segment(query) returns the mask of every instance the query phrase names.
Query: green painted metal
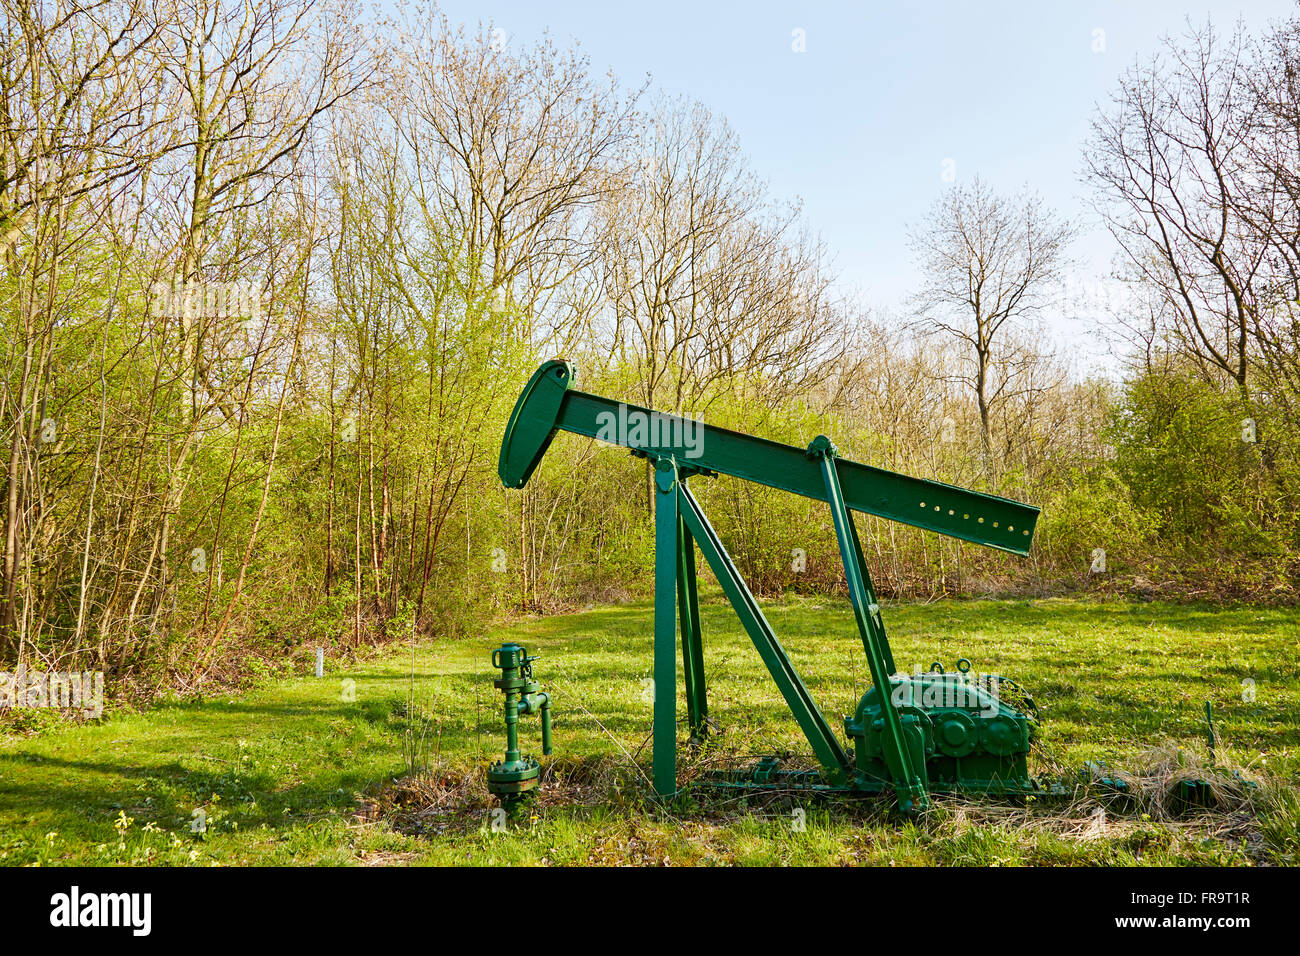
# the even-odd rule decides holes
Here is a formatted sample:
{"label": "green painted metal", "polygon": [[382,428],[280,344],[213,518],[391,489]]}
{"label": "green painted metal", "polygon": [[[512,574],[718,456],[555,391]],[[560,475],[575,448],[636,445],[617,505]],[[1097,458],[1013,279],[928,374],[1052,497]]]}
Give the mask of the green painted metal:
{"label": "green painted metal", "polygon": [[[705,473],[725,474],[824,501],[825,487],[819,464],[799,448],[581,392],[573,387],[575,373],[566,361],[558,360],[541,365],[519,397],[508,424],[499,461],[499,475],[506,488],[522,488],[559,429],[618,444],[657,458],[673,458],[679,465]],[[841,458],[838,472],[846,507],[1020,555],[1028,555],[1039,508],[934,481],[913,478]],[[644,430],[631,424],[646,421]]]}
{"label": "green painted metal", "polygon": [[[1005,795],[1024,795],[1039,791],[1027,772],[1027,759],[1037,720],[1009,702],[1001,691],[1002,678],[995,674],[978,677],[961,670],[953,674],[935,670],[922,674],[894,676],[891,681],[872,687],[862,698],[854,715],[845,719],[846,732],[854,744],[858,788],[866,790],[881,789],[893,782],[896,773],[887,753],[891,741],[883,734],[885,712],[897,708],[906,724],[909,745],[923,757],[927,788],[932,791],[961,791]],[[881,695],[879,687],[890,687],[890,693]]]}
{"label": "green painted metal", "polygon": [[[874,684],[878,688],[891,687],[892,657],[883,628],[879,624],[879,608],[875,603],[870,589],[868,572],[862,559],[851,514],[845,506],[838,476],[837,449],[826,436],[818,436],[809,446],[808,455],[820,461],[829,505],[842,557],[849,594]],[[925,773],[924,754],[916,754],[905,733],[902,719],[893,704],[891,693],[880,696],[882,750],[903,812],[910,813],[924,808],[928,802],[924,779]]]}
{"label": "green painted metal", "polygon": [[526,798],[539,784],[541,766],[535,758],[523,755],[519,746],[518,731],[519,716],[529,714],[539,714],[541,719],[542,752],[545,757],[552,753],[551,701],[548,694],[542,692],[532,673],[532,664],[540,655],[529,656],[524,646],[509,642],[492,651],[492,666],[501,670],[501,676],[494,680],[494,686],[504,693],[504,719],[507,739],[504,759],[490,764],[487,773],[488,790],[500,799],[503,806],[512,817],[518,815]]}
{"label": "green painted metal", "polygon": [[886,673],[892,674],[897,672],[891,646],[888,641],[878,601],[868,571],[856,525],[850,514],[847,524],[850,537],[853,557],[861,571],[863,585],[865,589],[867,605],[874,631],[878,634],[878,642],[884,657]]}
{"label": "green painted metal", "polygon": [[573,370],[563,361],[553,361],[544,364],[535,371],[516,402],[506,428],[499,460],[498,474],[506,488],[523,488],[548,448],[555,434],[558,415],[574,377]]}
{"label": "green painted metal", "polygon": [[[937,482],[908,477],[843,459],[825,435],[802,449],[580,392],[569,364],[557,359],[538,368],[519,397],[505,431],[498,470],[506,488],[524,486],[560,429],[626,447],[654,463],[656,528],[653,753],[653,784],[664,798],[676,794],[676,665],[679,634],[690,737],[697,740],[708,732],[707,698],[696,582],[695,547],[699,546],[822,766],[820,773],[780,770],[776,759],[761,762],[752,776],[730,775],[725,785],[895,792],[902,810],[915,813],[927,804],[929,790],[959,789],[1006,794],[1038,793],[1024,766],[1035,719],[997,697],[997,678],[974,683],[979,692],[964,702],[945,699],[943,692],[972,684],[964,674],[898,675],[852,512],[868,513],[1017,554],[1027,555],[1039,511],[1034,507]],[[727,474],[825,502],[830,506],[856,622],[874,683],[844,725],[853,746],[852,757],[835,736],[690,489],[688,478]]]}
{"label": "green painted metal", "polygon": [[764,662],[818,758],[828,779],[835,784],[847,783],[851,777],[851,761],[793,666],[787,654],[698,503],[687,487],[681,486],[678,497],[682,516]]}
{"label": "green painted metal", "polygon": [[[707,735],[708,723],[707,695],[698,601],[694,538],[679,515],[678,579],[677,584],[684,679],[688,716],[688,732],[693,741],[700,741]],[[684,485],[686,479],[678,478]]]}
{"label": "green painted metal", "polygon": [[657,794],[668,797],[676,793],[676,709],[677,591],[679,556],[679,480],[675,464],[669,459],[660,459],[655,466],[655,518],[656,522],[654,684],[653,739],[653,778]]}

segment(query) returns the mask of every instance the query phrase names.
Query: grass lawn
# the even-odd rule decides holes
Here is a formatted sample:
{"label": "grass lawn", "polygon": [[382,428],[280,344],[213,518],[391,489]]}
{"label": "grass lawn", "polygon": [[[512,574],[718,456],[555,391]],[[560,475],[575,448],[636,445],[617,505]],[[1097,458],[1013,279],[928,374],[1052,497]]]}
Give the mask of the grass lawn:
{"label": "grass lawn", "polygon": [[[324,677],[276,681],[237,696],[168,702],[146,711],[0,739],[0,864],[383,864],[387,863],[976,864],[1295,863],[1300,856],[1300,611],[1050,599],[890,605],[885,618],[900,669],[969,657],[977,669],[1012,676],[1033,693],[1045,718],[1030,772],[1054,774],[1092,759],[1137,768],[1152,745],[1181,748],[1192,759],[1205,757],[1203,702],[1212,701],[1221,738],[1220,757],[1262,783],[1252,808],[1163,820],[1077,800],[1069,807],[944,799],[915,823],[891,817],[880,799],[800,804],[765,798],[738,802],[687,795],[665,808],[648,800],[652,607],[646,602],[487,628],[473,640],[386,649]],[[549,785],[528,827],[499,833],[491,827],[481,768],[504,749],[499,694],[491,685],[490,650],[504,640],[517,640],[543,656],[534,670],[554,701],[556,750]],[[681,755],[684,780],[700,765],[784,751],[809,761],[809,748],[729,607],[712,595],[702,606],[711,713],[724,731],[702,755]],[[789,599],[764,609],[818,703],[836,730],[870,681],[848,605],[825,599]],[[523,740],[539,750],[538,720],[523,718]],[[413,762],[428,769],[408,779]]]}

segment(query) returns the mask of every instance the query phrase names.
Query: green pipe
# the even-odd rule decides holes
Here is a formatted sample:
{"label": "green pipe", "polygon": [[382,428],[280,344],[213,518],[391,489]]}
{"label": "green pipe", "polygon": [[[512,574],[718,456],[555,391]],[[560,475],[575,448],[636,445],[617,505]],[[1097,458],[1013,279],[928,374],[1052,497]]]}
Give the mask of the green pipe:
{"label": "green pipe", "polygon": [[539,714],[541,719],[543,755],[548,756],[552,754],[551,736],[551,723],[550,700],[549,695],[544,692],[539,692],[534,694],[526,695],[520,700],[519,714]]}
{"label": "green pipe", "polygon": [[541,767],[535,759],[522,756],[519,744],[518,726],[520,715],[540,713],[542,725],[543,755],[551,755],[551,702],[548,694],[541,691],[532,674],[532,663],[538,657],[528,655],[526,647],[508,641],[492,652],[492,665],[501,670],[501,676],[494,681],[494,686],[504,693],[503,716],[506,732],[506,747],[504,759],[491,764],[487,772],[488,790],[499,797],[512,817],[518,817],[524,798],[539,784]]}

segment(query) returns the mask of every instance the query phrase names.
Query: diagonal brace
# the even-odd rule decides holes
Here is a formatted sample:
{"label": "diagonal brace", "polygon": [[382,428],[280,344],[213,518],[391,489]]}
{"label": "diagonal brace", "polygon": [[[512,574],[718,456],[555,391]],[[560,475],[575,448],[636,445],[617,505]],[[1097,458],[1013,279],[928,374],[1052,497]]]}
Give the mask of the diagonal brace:
{"label": "diagonal brace", "polygon": [[883,729],[884,759],[891,771],[900,803],[905,812],[928,803],[922,768],[914,765],[914,756],[905,735],[902,721],[893,701],[893,683],[894,663],[852,518],[842,495],[837,468],[837,449],[826,436],[820,436],[809,445],[808,455],[820,460],[826,492],[844,565],[847,587],[880,704],[880,712],[885,725]]}
{"label": "diagonal brace", "polygon": [[787,703],[832,783],[846,784],[852,776],[851,760],[813,700],[754,598],[698,503],[688,488],[678,483],[678,507],[686,527],[695,539]]}

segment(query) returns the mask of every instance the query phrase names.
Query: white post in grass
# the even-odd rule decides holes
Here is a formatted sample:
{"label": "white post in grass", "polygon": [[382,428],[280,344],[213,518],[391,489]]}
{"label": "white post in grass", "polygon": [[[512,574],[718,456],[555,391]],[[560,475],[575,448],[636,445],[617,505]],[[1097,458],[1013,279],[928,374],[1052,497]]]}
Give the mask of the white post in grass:
{"label": "white post in grass", "polygon": [[324,651],[323,647],[316,648],[315,671],[315,675],[318,679],[324,676]]}

